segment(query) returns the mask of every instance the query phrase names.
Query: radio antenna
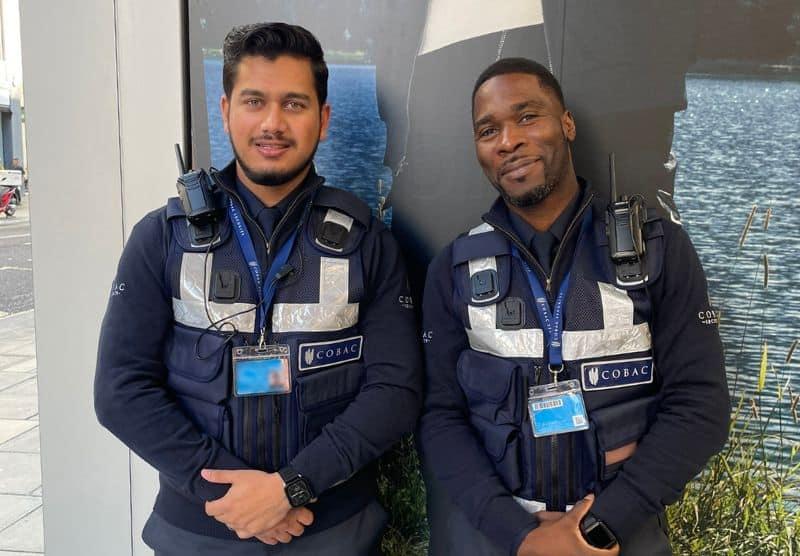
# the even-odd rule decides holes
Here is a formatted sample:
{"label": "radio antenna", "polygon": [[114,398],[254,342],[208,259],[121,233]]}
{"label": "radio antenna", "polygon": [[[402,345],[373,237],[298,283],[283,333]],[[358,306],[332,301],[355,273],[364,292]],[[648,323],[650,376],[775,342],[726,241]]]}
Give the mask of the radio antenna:
{"label": "radio antenna", "polygon": [[180,146],[177,142],[175,145],[175,150],[179,171],[179,175],[183,176],[186,172],[184,161],[181,150]]}
{"label": "radio antenna", "polygon": [[612,203],[617,201],[616,173],[615,168],[615,155],[612,151],[609,155],[609,176],[610,196],[611,194],[610,200]]}

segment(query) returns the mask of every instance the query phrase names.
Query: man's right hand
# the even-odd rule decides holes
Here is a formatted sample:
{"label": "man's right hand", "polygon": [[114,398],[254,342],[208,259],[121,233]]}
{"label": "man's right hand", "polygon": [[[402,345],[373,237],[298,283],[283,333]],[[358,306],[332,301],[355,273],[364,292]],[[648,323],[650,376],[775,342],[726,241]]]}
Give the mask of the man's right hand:
{"label": "man's right hand", "polygon": [[609,549],[600,549],[590,546],[584,539],[580,531],[580,522],[589,510],[594,500],[594,495],[589,495],[579,502],[568,512],[561,514],[554,512],[542,512],[535,514],[540,520],[539,526],[528,534],[519,548],[517,556],[619,556],[619,545]]}
{"label": "man's right hand", "polygon": [[313,523],[314,517],[312,512],[308,509],[304,507],[300,507],[291,509],[285,518],[274,527],[266,531],[260,533],[255,537],[265,544],[274,545],[281,543],[290,543],[294,538],[303,534],[305,527],[309,526]]}

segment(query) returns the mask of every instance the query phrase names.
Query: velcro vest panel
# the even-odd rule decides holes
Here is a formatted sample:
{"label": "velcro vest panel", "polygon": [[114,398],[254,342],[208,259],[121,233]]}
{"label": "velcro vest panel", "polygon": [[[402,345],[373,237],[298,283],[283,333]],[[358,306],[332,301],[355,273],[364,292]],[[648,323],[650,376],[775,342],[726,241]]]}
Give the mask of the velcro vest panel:
{"label": "velcro vest panel", "polygon": [[[172,294],[175,325],[164,349],[169,385],[194,423],[252,466],[271,470],[286,463],[321,431],[357,394],[364,373],[361,358],[363,340],[358,327],[359,307],[365,288],[361,246],[370,224],[370,209],[354,196],[338,189],[319,187],[309,215],[303,223],[287,262],[293,269],[278,285],[268,319],[266,343],[289,345],[293,392],[277,397],[238,398],[233,395],[231,347],[258,343],[256,309],[260,295],[226,217],[219,224],[220,237],[212,246],[192,246],[187,222],[177,199],[170,199],[167,210],[171,236],[165,273]],[[270,404],[277,403],[280,423],[271,422],[275,408]],[[276,429],[279,453],[273,453]]]}
{"label": "velcro vest panel", "polygon": [[[646,432],[658,382],[652,362],[652,344],[648,321],[652,313],[645,287],[621,288],[615,284],[614,266],[610,259],[602,214],[595,213],[590,233],[575,247],[570,285],[565,305],[562,350],[564,367],[557,380],[577,379],[581,384],[591,424],[591,430],[559,436],[560,442],[572,445],[566,457],[563,446],[558,454],[550,453],[549,439],[533,439],[527,407],[528,387],[553,380],[547,367],[545,338],[525,272],[519,261],[512,255],[508,238],[485,222],[454,242],[452,255],[455,307],[463,322],[470,347],[458,359],[457,377],[469,405],[471,422],[509,490],[524,504],[537,499],[561,509],[587,492],[600,489],[609,476],[601,463],[603,453],[639,438]],[[659,279],[663,257],[663,230],[657,220],[646,227],[648,282]],[[496,270],[496,295],[489,300],[474,298],[474,276],[489,269]],[[560,478],[560,494],[552,489],[550,470],[555,457],[559,468],[571,467],[569,476]]]}

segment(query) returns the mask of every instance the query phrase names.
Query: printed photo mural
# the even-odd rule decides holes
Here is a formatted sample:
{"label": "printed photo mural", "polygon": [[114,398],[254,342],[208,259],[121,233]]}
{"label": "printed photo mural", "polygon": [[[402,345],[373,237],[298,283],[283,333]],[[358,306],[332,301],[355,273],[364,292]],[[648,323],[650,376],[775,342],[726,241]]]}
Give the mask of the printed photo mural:
{"label": "printed photo mural", "polygon": [[219,0],[188,0],[191,130],[195,165],[222,167],[233,157],[219,114],[223,37],[233,25],[263,21],[286,21],[308,27],[321,41],[330,70],[329,94],[332,116],[328,140],[321,144],[316,156],[317,171],[331,184],[354,191],[390,223],[412,270],[412,286],[419,293],[429,259],[458,234],[477,224],[495,196],[475,159],[471,119],[471,93],[476,78],[485,67],[501,57],[524,56],[548,66],[561,84],[578,128],[573,154],[578,173],[604,193],[609,187],[608,154],[615,153],[618,194],[643,194],[648,205],[668,216],[660,201],[674,200],[673,218],[680,218],[703,262],[716,312],[696,318],[719,320],[725,346],[732,399],[761,426],[770,462],[784,466],[800,447],[798,411],[800,350],[792,353],[800,336],[800,17],[800,6],[790,0],[702,0],[698,1],[618,0],[579,2],[564,0],[408,0],[255,0],[232,3]]}

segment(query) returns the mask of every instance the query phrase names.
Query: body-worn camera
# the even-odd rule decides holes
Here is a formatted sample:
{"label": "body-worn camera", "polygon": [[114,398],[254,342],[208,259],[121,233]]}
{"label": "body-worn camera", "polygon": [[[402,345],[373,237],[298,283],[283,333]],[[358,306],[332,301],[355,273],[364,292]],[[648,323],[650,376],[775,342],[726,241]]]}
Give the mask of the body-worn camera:
{"label": "body-worn camera", "polygon": [[198,246],[205,245],[212,241],[216,235],[216,224],[219,219],[221,209],[215,192],[213,182],[204,169],[186,171],[180,149],[176,143],[176,152],[180,174],[177,180],[176,186],[183,210],[186,215],[191,232],[192,244]]}

